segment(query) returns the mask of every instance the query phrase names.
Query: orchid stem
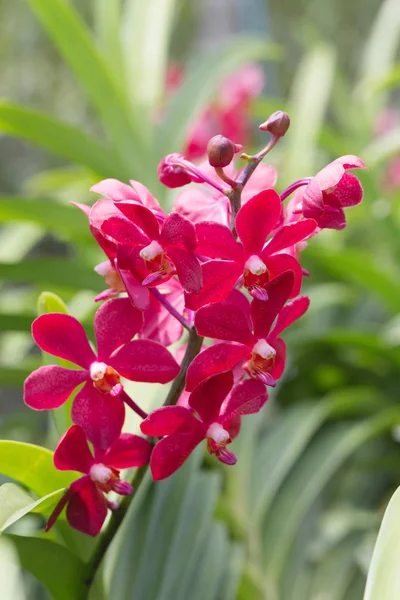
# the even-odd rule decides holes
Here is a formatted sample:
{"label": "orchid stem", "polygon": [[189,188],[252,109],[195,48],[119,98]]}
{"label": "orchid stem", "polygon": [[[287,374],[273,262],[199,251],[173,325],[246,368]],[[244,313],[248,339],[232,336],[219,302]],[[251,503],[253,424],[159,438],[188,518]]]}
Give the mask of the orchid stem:
{"label": "orchid stem", "polygon": [[296,181],[289,186],[280,194],[280,198],[282,202],[300,187],[307,185],[311,181],[312,177],[307,177],[309,178],[304,178]]}
{"label": "orchid stem", "polygon": [[183,327],[189,331],[191,330],[190,324],[171,304],[166,298],[164,294],[163,294],[157,289],[153,287],[148,287],[149,290],[158,301],[167,309],[170,314],[180,322]]}

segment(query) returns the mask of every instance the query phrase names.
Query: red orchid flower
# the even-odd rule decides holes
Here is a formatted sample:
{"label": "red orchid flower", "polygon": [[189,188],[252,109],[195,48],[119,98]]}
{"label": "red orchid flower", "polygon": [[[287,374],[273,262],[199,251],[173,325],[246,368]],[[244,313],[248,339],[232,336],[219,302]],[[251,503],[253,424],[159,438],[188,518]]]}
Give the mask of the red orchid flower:
{"label": "red orchid flower", "polygon": [[83,429],[75,425],[70,428],[61,439],[54,453],[54,465],[59,470],[71,470],[81,472],[84,476],[74,481],[56,506],[47,523],[46,531],[50,530],[66,505],[67,509],[66,515],[69,524],[78,531],[88,535],[95,536],[99,533],[107,515],[107,508],[112,506],[104,495],[111,491],[121,495],[130,495],[133,491],[132,486],[127,482],[120,479],[120,470],[135,467],[141,467],[148,463],[151,451],[151,444],[139,435],[123,434],[105,451],[96,450],[94,458],[89,449]]}
{"label": "red orchid flower", "polygon": [[[230,203],[227,196],[215,189],[206,190],[201,188],[193,187],[182,190],[175,200],[174,209],[187,218],[195,224],[204,221],[211,221],[220,223],[227,226],[229,225],[231,212]],[[261,163],[258,167],[242,192],[241,199],[243,205],[255,195],[264,189],[274,187],[277,179],[277,174],[275,169],[270,165]],[[210,179],[219,183],[221,182],[215,171],[207,161],[199,165],[199,170],[203,173]],[[239,175],[235,170],[234,164],[232,163],[223,170],[230,178],[235,180]]]}
{"label": "red orchid flower", "polygon": [[93,351],[80,321],[69,315],[56,313],[39,316],[32,324],[33,338],[42,350],[79,366],[84,370],[74,370],[55,365],[42,366],[27,377],[24,387],[24,398],[27,405],[36,410],[45,410],[59,407],[66,401],[76,387],[85,382],[84,387],[77,393],[72,406],[72,421],[83,428],[88,439],[98,448],[107,448],[120,434],[125,414],[124,403],[130,400],[119,379],[124,377],[132,381],[166,383],[174,379],[179,371],[179,367],[172,355],[160,344],[154,341],[141,339],[130,341],[143,325],[142,313],[133,307],[128,299],[114,299],[103,304],[95,313],[94,328],[97,345],[97,356]]}
{"label": "red orchid flower", "polygon": [[130,270],[143,285],[156,285],[169,279],[172,275],[177,274],[182,286],[188,292],[197,293],[201,290],[202,280],[200,264],[195,255],[197,240],[195,228],[191,222],[178,213],[174,212],[169,215],[161,226],[152,212],[143,206],[127,201],[115,203],[123,215],[110,217],[102,223],[102,232],[110,237],[120,246],[117,253],[118,261],[120,268]]}
{"label": "red orchid flower", "polygon": [[302,267],[291,254],[281,252],[286,248],[290,247],[310,236],[317,226],[313,219],[306,219],[280,227],[266,245],[267,238],[280,222],[282,208],[279,195],[272,189],[268,189],[251,198],[239,211],[236,220],[236,228],[240,242],[236,241],[231,231],[223,225],[212,222],[197,223],[196,228],[198,240],[197,252],[213,259],[225,259],[223,260],[211,260],[202,264],[203,280],[203,287],[199,294],[186,294],[186,307],[196,310],[207,303],[221,301],[227,298],[240,277],[250,294],[261,300],[267,300],[266,285],[284,271],[292,270],[294,274],[293,286],[288,297],[296,297],[301,289],[302,275]]}
{"label": "red orchid flower", "polygon": [[[231,300],[220,303],[214,303],[203,307],[196,313],[195,326],[199,335],[226,341],[212,345],[198,355],[193,361],[187,370],[186,390],[190,391],[201,382],[218,372],[232,369],[239,363],[243,363],[243,368],[250,376],[259,380],[268,385],[273,386],[283,373],[286,356],[286,346],[279,334],[304,314],[310,304],[307,296],[299,297],[285,305],[290,293],[293,281],[293,272],[286,272],[273,280],[268,287],[268,301],[254,299],[250,305],[244,297],[240,304]],[[271,328],[277,316],[276,324]]]}
{"label": "red orchid flower", "polygon": [[221,462],[231,465],[236,464],[236,457],[226,447],[238,433],[240,425],[240,416],[258,412],[268,399],[264,385],[257,381],[249,380],[240,383],[233,388],[233,374],[229,371],[214,376],[197,386],[193,391],[188,400],[189,409],[182,406],[169,406],[156,409],[141,423],[141,431],[148,436],[166,436],[154,446],[150,461],[151,472],[154,480],[159,480],[170,476],[181,466],[199,443],[206,439],[208,451],[216,456]]}
{"label": "red orchid flower", "polygon": [[358,178],[346,171],[350,169],[357,168],[366,169],[364,163],[356,156],[348,155],[336,159],[316,174],[311,180],[309,184],[296,193],[296,203],[301,205],[301,210],[304,217],[315,219],[319,228],[328,228],[340,230],[346,227],[346,219],[343,209],[357,205],[362,201],[363,190]]}

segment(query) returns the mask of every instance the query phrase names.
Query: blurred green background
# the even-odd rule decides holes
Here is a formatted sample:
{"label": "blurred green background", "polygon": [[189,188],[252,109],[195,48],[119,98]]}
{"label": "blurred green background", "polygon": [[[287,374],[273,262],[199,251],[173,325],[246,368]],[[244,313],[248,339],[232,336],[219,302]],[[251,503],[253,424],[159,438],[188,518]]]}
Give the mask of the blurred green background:
{"label": "blurred green background", "polygon": [[[248,115],[254,130],[249,152],[264,143],[256,128],[275,109],[287,110],[293,122],[287,135],[269,159],[279,172],[279,192],[295,179],[312,175],[339,155],[358,154],[370,169],[360,175],[365,191],[364,203],[348,212],[348,228],[341,232],[325,231],[309,243],[302,261],[311,274],[303,286],[312,301],[308,314],[285,336],[290,350],[287,372],[261,415],[247,418],[233,449],[238,455],[238,466],[227,470],[197,454],[189,465],[165,483],[143,486],[104,570],[107,599],[124,600],[362,600],[371,552],[384,508],[400,480],[400,408],[398,402],[400,358],[400,138],[399,83],[400,3],[396,0],[334,0],[197,0],[94,0],[84,3],[57,0],[26,0],[16,3],[0,1],[0,223],[0,378],[0,437],[54,446],[58,438],[50,417],[25,409],[21,393],[23,378],[42,361],[30,339],[30,323],[37,313],[37,298],[44,289],[60,295],[74,315],[89,324],[95,308],[92,298],[105,284],[92,268],[103,259],[89,233],[85,218],[68,201],[93,202],[89,187],[101,178],[139,179],[169,208],[174,196],[158,184],[155,167],[165,153],[182,150],[189,126],[214,99],[221,80],[251,61],[262,64],[267,78],[263,94],[252,102]],[[22,555],[15,540],[1,538],[0,582],[7,598],[40,600],[48,594],[31,574],[41,575]],[[60,527],[56,540],[86,561],[93,543]],[[186,77],[180,89],[164,103],[166,70],[173,61],[185,66]],[[41,536],[43,521],[31,515],[15,526],[15,532]],[[149,406],[160,405],[165,393],[155,386],[135,390]],[[163,104],[163,119],[153,118]],[[75,598],[67,586],[64,598]]]}

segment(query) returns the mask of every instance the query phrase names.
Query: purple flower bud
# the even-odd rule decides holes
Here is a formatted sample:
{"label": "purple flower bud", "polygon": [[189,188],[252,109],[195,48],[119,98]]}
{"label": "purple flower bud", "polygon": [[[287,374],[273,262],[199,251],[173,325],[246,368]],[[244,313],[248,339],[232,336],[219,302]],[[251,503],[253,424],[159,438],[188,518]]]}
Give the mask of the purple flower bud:
{"label": "purple flower bud", "polygon": [[263,131],[267,131],[276,137],[283,137],[286,133],[290,125],[290,120],[289,116],[286,112],[282,111],[276,111],[263,123],[258,128]]}

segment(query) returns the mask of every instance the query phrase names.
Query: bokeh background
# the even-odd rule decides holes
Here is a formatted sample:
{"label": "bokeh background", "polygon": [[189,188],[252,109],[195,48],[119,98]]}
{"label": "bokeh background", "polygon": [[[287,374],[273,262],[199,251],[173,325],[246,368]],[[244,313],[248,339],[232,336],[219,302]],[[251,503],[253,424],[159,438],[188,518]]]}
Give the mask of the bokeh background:
{"label": "bokeh background", "polygon": [[[400,360],[400,131],[399,84],[400,3],[396,0],[197,0],[96,0],[66,3],[62,0],[0,1],[0,380],[0,437],[54,446],[58,435],[51,417],[25,409],[22,398],[22,380],[42,359],[30,339],[30,323],[37,314],[39,294],[45,290],[59,295],[88,328],[95,309],[93,298],[105,285],[92,267],[103,259],[89,233],[84,215],[68,204],[71,200],[91,204],[90,185],[106,177],[141,179],[167,208],[172,205],[174,194],[159,185],[155,170],[162,155],[184,149],[193,126],[207,109],[221,110],[221,82],[248,64],[258,64],[265,81],[260,94],[245,101],[246,150],[252,152],[266,141],[256,127],[276,109],[288,110],[293,123],[286,137],[268,159],[279,171],[278,192],[299,177],[310,176],[339,155],[358,154],[369,168],[360,175],[365,193],[363,204],[348,211],[348,228],[340,232],[326,230],[310,242],[302,258],[311,275],[303,285],[312,302],[308,314],[285,336],[291,353],[286,373],[261,416],[247,418],[233,449],[239,458],[236,468],[222,468],[197,454],[186,468],[163,484],[144,486],[103,572],[113,600],[361,600],[373,545],[386,503],[400,481],[400,409],[398,396]],[[1,538],[0,583],[10,600],[40,600],[50,597],[35,579],[17,566],[18,556],[10,540]],[[93,542],[66,531],[57,539],[87,560]],[[41,536],[43,521],[32,515],[16,526],[15,532]],[[144,386],[134,390],[148,406],[160,404],[165,392]],[[220,132],[218,119],[211,122],[210,136]]]}

